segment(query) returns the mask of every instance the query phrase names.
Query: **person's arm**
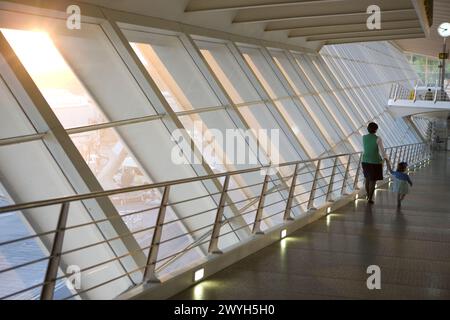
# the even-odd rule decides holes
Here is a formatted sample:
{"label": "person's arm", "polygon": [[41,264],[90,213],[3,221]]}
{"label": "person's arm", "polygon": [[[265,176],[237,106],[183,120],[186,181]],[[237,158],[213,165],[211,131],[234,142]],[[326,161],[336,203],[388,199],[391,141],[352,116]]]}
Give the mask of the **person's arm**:
{"label": "person's arm", "polygon": [[413,184],[409,176],[407,174],[407,180],[411,187]]}
{"label": "person's arm", "polygon": [[379,153],[382,157],[384,159],[387,161],[389,161],[387,154],[385,152],[384,146],[381,138],[379,136],[377,139],[377,143],[379,151]]}
{"label": "person's arm", "polygon": [[386,163],[388,170],[390,173],[391,174],[395,173],[394,172],[392,169],[392,167],[390,161],[386,161]]}

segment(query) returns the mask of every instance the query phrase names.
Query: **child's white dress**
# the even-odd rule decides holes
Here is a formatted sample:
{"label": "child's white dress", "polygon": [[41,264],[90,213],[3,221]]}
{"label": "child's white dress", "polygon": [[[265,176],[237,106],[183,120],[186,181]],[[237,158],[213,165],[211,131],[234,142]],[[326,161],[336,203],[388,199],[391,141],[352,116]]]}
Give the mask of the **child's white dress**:
{"label": "child's white dress", "polygon": [[403,172],[395,171],[391,171],[392,176],[393,180],[392,191],[401,194],[408,194],[409,192],[409,186],[413,184],[412,183],[409,177],[409,175]]}

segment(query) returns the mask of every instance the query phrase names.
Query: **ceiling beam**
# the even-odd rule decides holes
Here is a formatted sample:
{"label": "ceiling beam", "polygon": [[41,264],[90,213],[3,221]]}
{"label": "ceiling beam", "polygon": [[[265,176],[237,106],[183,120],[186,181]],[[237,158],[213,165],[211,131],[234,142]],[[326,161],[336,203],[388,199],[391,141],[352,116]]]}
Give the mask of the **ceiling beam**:
{"label": "ceiling beam", "polygon": [[418,34],[423,32],[421,28],[406,28],[408,29],[385,30],[368,30],[360,32],[333,33],[321,35],[314,36],[310,36],[306,37],[306,41],[318,41],[339,39],[346,38],[355,38],[381,36],[403,35],[414,34]]}
{"label": "ceiling beam", "polygon": [[[303,19],[283,21],[278,21],[267,23],[265,27],[265,31],[280,31],[303,28],[336,26],[341,25],[345,25],[366,24],[367,19],[367,15],[354,15],[352,16],[346,16],[334,17],[333,16],[331,20],[330,17],[326,17],[314,19]],[[417,16],[415,12],[403,13],[392,13],[390,14],[385,12],[382,16],[382,20],[381,23],[392,22],[396,21],[400,22],[413,20],[418,21]]]}
{"label": "ceiling beam", "polygon": [[197,12],[220,11],[227,11],[243,9],[252,9],[259,8],[278,7],[285,6],[294,4],[299,5],[309,3],[328,3],[342,1],[346,0],[225,0],[191,0],[185,9],[185,12]]}
{"label": "ceiling beam", "polygon": [[381,36],[368,37],[352,38],[343,38],[334,40],[330,40],[326,41],[325,42],[326,45],[335,44],[341,44],[350,43],[361,42],[378,41],[399,40],[397,39],[425,38],[425,35],[422,31],[421,33],[415,34],[403,35]]}
{"label": "ceiling beam", "polygon": [[[339,17],[350,17],[354,16],[361,17],[368,17],[367,11],[356,11],[358,12],[334,13],[323,14],[311,15],[294,15],[291,13],[276,17],[272,16],[257,17],[249,18],[245,17],[243,18],[238,16],[233,20],[233,24],[241,24],[248,23],[246,24],[254,23],[258,23],[276,21],[302,20],[312,19],[329,18],[329,19]],[[410,8],[405,9],[383,10],[383,14],[390,13],[395,13],[399,14],[404,13],[414,13],[415,15],[415,10]]]}
{"label": "ceiling beam", "polygon": [[[359,24],[354,24],[332,25],[316,27],[309,27],[292,29],[287,37],[293,38],[298,37],[302,37],[320,35],[333,33],[358,32],[369,31],[373,31],[367,29],[366,23]],[[408,20],[404,21],[382,22],[381,27],[383,28],[380,30],[392,30],[408,28],[419,28],[421,27],[420,23],[416,20]]]}

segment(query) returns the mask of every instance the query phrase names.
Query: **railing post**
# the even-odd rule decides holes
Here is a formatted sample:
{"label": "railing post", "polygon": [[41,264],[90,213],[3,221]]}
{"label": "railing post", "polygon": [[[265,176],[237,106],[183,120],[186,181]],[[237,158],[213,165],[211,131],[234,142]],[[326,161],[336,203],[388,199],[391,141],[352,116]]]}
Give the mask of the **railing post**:
{"label": "railing post", "polygon": [[362,154],[361,152],[360,157],[358,163],[357,169],[355,175],[355,177],[353,185],[353,190],[359,190],[358,184],[361,167],[362,159]]}
{"label": "railing post", "polygon": [[426,152],[426,146],[424,145],[422,145],[420,155],[420,160],[421,158],[420,162],[421,166],[423,164]]}
{"label": "railing post", "polygon": [[345,195],[346,193],[346,183],[348,178],[350,167],[352,156],[352,154],[350,154],[348,160],[348,161],[345,172],[344,177],[344,178],[341,190],[341,195]]}
{"label": "railing post", "polygon": [[421,152],[423,144],[419,144],[417,148],[416,155],[416,167],[417,165],[418,163],[420,166],[421,160]]}
{"label": "railing post", "polygon": [[436,82],[435,87],[435,92],[433,102],[436,103],[437,99],[437,95],[438,89],[437,91],[438,82]]}
{"label": "railing post", "polygon": [[412,164],[412,150],[413,146],[411,145],[409,145],[408,148],[408,158],[407,156],[408,160],[407,159],[408,166],[411,162]]}
{"label": "railing post", "polygon": [[169,198],[170,186],[166,186],[164,189],[163,194],[160,205],[152,239],[151,246],[150,246],[146,265],[143,276],[143,282],[160,282],[155,273],[156,266],[162,232],[165,219],[165,215]]}
{"label": "railing post", "polygon": [[401,146],[400,149],[398,163],[403,162],[402,158],[404,155],[404,146]]}
{"label": "railing post", "polygon": [[225,206],[226,197],[230,178],[230,175],[227,175],[225,178],[217,211],[213,228],[210,242],[209,246],[208,253],[217,254],[221,254],[222,252],[218,247],[218,243],[220,235],[220,231],[222,223],[222,219]]}
{"label": "railing post", "polygon": [[334,181],[335,174],[338,161],[338,157],[335,157],[335,159],[333,165],[332,172],[330,178],[330,180],[328,185],[327,192],[326,196],[325,201],[333,201],[332,197],[331,197],[333,189]]}
{"label": "railing post", "polygon": [[[388,156],[389,162],[392,166],[393,165],[392,161],[393,149],[394,148],[390,148],[389,157]],[[389,173],[389,169],[387,165],[386,164],[386,168],[385,173],[387,174]]]}
{"label": "railing post", "polygon": [[290,215],[291,207],[292,209],[292,204],[295,192],[296,186],[297,174],[298,168],[298,164],[295,165],[295,166],[293,175],[290,187],[289,194],[286,207],[285,210],[284,215],[283,217],[284,221],[293,220],[293,219]]}
{"label": "railing post", "polygon": [[409,160],[410,146],[408,145],[406,146],[405,147],[405,159],[404,161],[409,164]]}
{"label": "railing post", "polygon": [[317,181],[320,171],[321,160],[319,159],[317,164],[313,182],[312,185],[310,193],[310,195],[307,206],[307,209],[310,210],[314,209],[314,205],[313,207],[314,202],[315,194],[317,183]]}
{"label": "railing post", "polygon": [[419,145],[415,144],[413,150],[413,159],[412,159],[414,167],[415,168],[417,160],[417,150],[418,146]]}
{"label": "railing post", "polygon": [[69,202],[65,202],[61,204],[61,209],[59,215],[51,252],[47,268],[43,287],[42,287],[40,299],[43,300],[53,300],[56,277],[57,277],[60,261],[66,225],[68,217],[69,207]]}
{"label": "railing post", "polygon": [[421,144],[418,146],[417,155],[417,161],[419,164],[420,166],[422,158],[421,152],[422,154],[423,146],[425,144]]}
{"label": "railing post", "polygon": [[267,190],[269,179],[270,178],[269,174],[266,174],[264,180],[262,187],[261,192],[259,199],[257,210],[254,221],[252,233],[255,234],[263,234],[263,233],[260,228],[261,220],[264,206],[265,198],[265,194]]}
{"label": "railing post", "polygon": [[414,102],[416,102],[417,96],[418,82],[417,82],[415,86],[414,93],[413,103]]}
{"label": "railing post", "polygon": [[395,150],[393,160],[391,163],[392,168],[394,171],[397,164],[398,152],[398,148],[396,145]]}

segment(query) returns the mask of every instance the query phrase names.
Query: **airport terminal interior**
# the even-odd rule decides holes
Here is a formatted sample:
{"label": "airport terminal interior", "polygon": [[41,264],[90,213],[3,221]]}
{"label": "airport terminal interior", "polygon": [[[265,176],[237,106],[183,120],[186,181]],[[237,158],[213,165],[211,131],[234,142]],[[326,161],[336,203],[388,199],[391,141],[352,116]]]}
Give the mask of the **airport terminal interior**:
{"label": "airport terminal interior", "polygon": [[[0,0],[0,300],[256,299],[450,299],[450,110],[450,63],[448,59],[450,28],[450,1],[442,0],[81,0]],[[378,124],[374,144],[380,164],[373,197],[367,193],[371,173],[367,168],[369,122]],[[408,174],[412,187],[401,179]]]}

